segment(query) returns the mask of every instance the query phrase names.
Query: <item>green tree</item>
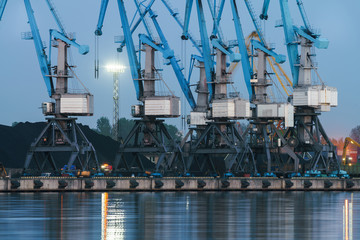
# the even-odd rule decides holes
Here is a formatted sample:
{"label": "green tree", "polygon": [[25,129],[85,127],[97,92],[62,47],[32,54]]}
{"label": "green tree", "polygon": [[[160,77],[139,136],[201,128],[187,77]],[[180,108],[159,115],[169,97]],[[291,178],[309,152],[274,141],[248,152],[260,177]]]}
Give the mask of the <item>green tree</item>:
{"label": "green tree", "polygon": [[111,136],[111,131],[112,127],[111,127],[109,119],[106,117],[102,117],[97,120],[97,132],[105,136]]}
{"label": "green tree", "polygon": [[181,133],[176,126],[172,125],[164,124],[172,138],[176,141],[181,141],[182,137],[182,134]]}

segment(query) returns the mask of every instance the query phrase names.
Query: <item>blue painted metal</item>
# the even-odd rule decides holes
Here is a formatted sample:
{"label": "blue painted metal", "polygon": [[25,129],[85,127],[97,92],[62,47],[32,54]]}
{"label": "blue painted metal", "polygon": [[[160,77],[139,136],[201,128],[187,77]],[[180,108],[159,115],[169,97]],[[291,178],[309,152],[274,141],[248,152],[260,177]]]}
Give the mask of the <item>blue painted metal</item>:
{"label": "blue painted metal", "polygon": [[208,84],[209,95],[209,99],[212,99],[213,95],[213,85],[212,83],[214,71],[214,64],[212,59],[211,52],[208,35],[207,34],[206,24],[201,0],[196,0],[197,11],[198,15],[198,20],[199,26],[202,45],[204,62],[206,79]]}
{"label": "blue painted metal", "polygon": [[314,43],[315,47],[319,48],[320,49],[327,49],[329,44],[329,40],[325,38],[315,38],[312,36],[308,34],[300,28],[294,26],[294,31],[300,35],[301,36],[305,38]]}
{"label": "blue painted metal", "polygon": [[312,33],[312,30],[304,8],[302,0],[296,0],[301,16],[306,29],[309,33]]}
{"label": "blue painted metal", "polygon": [[46,1],[51,12],[59,28],[64,35],[67,36],[66,32],[62,23],[58,15],[57,14],[56,10],[51,1],[52,0],[46,0]]}
{"label": "blue painted metal", "polygon": [[137,98],[140,101],[143,95],[143,86],[141,80],[140,82],[141,75],[140,71],[141,71],[140,65],[137,59],[136,54],[135,48],[132,37],[125,9],[124,2],[123,0],[118,0],[118,6],[124,34],[129,62],[130,67],[133,80],[136,92]]}
{"label": "blue painted metal", "polygon": [[[175,20],[181,28],[182,29],[184,29],[184,25],[181,22],[178,16],[178,12],[175,12],[170,6],[166,0],[161,0],[166,7],[170,13],[170,14]],[[198,51],[202,56],[202,51],[200,47],[196,42],[192,35],[188,32],[187,33],[187,38],[190,39],[190,40],[194,46]]]}
{"label": "blue painted metal", "polygon": [[271,0],[264,0],[262,11],[262,12],[259,17],[261,18],[259,19],[267,20],[268,18],[268,9],[270,1]]}
{"label": "blue painted metal", "polygon": [[204,62],[204,58],[201,56],[195,55],[193,54],[191,55],[190,64],[188,76],[188,84],[190,84],[190,81],[194,65],[195,65],[195,61],[202,62]]}
{"label": "blue painted metal", "polygon": [[1,0],[0,3],[0,20],[1,20],[7,3],[7,0]]}
{"label": "blue painted metal", "polygon": [[97,27],[95,31],[95,35],[100,36],[102,35],[102,30],[104,19],[106,13],[107,7],[109,0],[102,0],[101,3],[100,11]]}
{"label": "blue painted metal", "polygon": [[235,27],[238,44],[239,49],[241,56],[241,60],[245,82],[248,90],[249,96],[250,101],[251,101],[254,93],[254,90],[251,85],[251,80],[253,76],[253,71],[250,65],[249,56],[247,50],[243,32],[242,29],[240,19],[237,8],[235,0],[231,0],[230,2],[231,4],[233,19]]}
{"label": "blue painted metal", "polygon": [[[213,21],[213,28],[212,35],[211,33],[210,39],[217,38],[219,38],[222,42],[222,38],[219,30],[219,26],[217,21],[218,17],[216,13],[216,0],[214,0],[214,4],[212,5],[210,1],[211,0],[207,0],[210,11]],[[220,17],[221,19],[221,16]]]}
{"label": "blue painted metal", "polygon": [[77,43],[73,40],[71,40],[63,34],[56,30],[52,29],[50,29],[50,35],[55,39],[59,39],[66,43],[75,47],[78,48],[79,53],[83,55],[87,54],[89,51],[89,46],[87,45],[81,45]]}
{"label": "blue painted metal", "polygon": [[193,2],[193,0],[186,0],[186,6],[185,13],[184,24],[182,38],[183,39],[185,40],[188,39],[188,31],[190,20],[191,13]]}
{"label": "blue painted metal", "polygon": [[222,52],[228,56],[229,56],[230,62],[239,62],[241,59],[241,54],[239,53],[235,53],[230,49],[226,49],[220,41],[219,39],[212,39],[211,44],[212,42],[213,47],[214,47],[218,49]]}
{"label": "blue painted metal", "polygon": [[[145,9],[145,11],[140,13],[140,17],[138,19],[135,23],[134,26],[131,27],[131,33],[133,33],[135,31],[142,21],[142,20],[146,15],[150,9],[152,5],[154,2],[154,0],[152,0],[149,4]],[[118,42],[115,43],[120,43],[120,45],[117,49],[118,52],[122,52],[122,50],[125,45],[125,40]],[[139,55],[140,57],[140,54]]]}
{"label": "blue painted metal", "polygon": [[216,21],[216,25],[219,26],[220,22],[224,7],[225,1],[226,0],[221,0],[219,7],[219,9],[217,15]]}
{"label": "blue painted metal", "polygon": [[161,40],[162,47],[160,50],[162,53],[164,58],[169,60],[175,74],[182,90],[188,102],[192,109],[196,109],[196,103],[193,96],[189,85],[174,55],[174,52],[170,47],[167,40],[166,39],[159,24],[156,18],[157,16],[150,8],[149,13],[152,20],[156,30]]}
{"label": "blue painted metal", "polygon": [[275,61],[280,64],[285,62],[286,60],[286,56],[284,55],[278,54],[271,50],[266,48],[262,43],[256,40],[251,40],[252,45],[254,49],[259,49],[269,55],[275,58]]}
{"label": "blue painted metal", "polygon": [[255,28],[258,35],[261,41],[264,45],[265,46],[267,46],[264,35],[262,31],[261,26],[256,16],[251,4],[250,0],[244,0],[249,13]]}
{"label": "blue painted metal", "polygon": [[51,97],[54,92],[53,79],[50,77],[51,73],[51,66],[47,58],[47,56],[45,52],[45,48],[42,41],[36,22],[34,15],[34,13],[29,0],[24,0],[24,2],[29,21],[30,26],[34,43],[40,67],[41,72],[47,88],[48,94]]}
{"label": "blue painted metal", "polygon": [[298,52],[298,42],[295,30],[294,29],[290,12],[288,4],[288,0],[280,0],[280,6],[283,24],[284,31],[285,35],[285,39],[287,47],[288,57],[293,79],[293,86],[297,86],[298,82],[299,72],[299,66],[300,60]]}
{"label": "blue painted metal", "polygon": [[[152,39],[153,37],[151,33],[150,28],[147,24],[147,23],[144,18],[145,14],[143,14],[140,8],[140,5],[138,4],[138,0],[134,0],[134,2],[137,8],[137,12],[138,12],[140,16],[140,20],[143,22],[143,26],[144,26],[146,31],[149,37],[150,36]],[[152,0],[148,7],[150,11],[150,7],[154,2],[155,0]]]}

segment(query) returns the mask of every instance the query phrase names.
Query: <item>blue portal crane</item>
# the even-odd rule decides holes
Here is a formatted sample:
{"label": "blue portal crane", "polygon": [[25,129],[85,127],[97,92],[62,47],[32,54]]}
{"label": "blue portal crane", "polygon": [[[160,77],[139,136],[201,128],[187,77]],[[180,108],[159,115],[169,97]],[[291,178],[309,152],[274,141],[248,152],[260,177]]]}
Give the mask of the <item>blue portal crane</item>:
{"label": "blue portal crane", "polygon": [[[51,63],[50,61],[51,57],[51,51],[48,58],[45,50],[46,48],[43,44],[35,18],[34,13],[29,0],[24,0],[24,2],[31,30],[31,35],[24,38],[33,39],[40,67],[41,72],[47,88],[48,94],[51,98],[55,92],[54,87],[54,83],[52,78],[51,69]],[[79,49],[79,53],[83,54],[87,54],[89,51],[89,47],[86,45],[81,45],[77,43],[73,39],[69,39],[65,34],[64,36],[65,30],[61,27],[61,32],[51,29],[50,34],[51,38],[55,39],[59,39],[65,42],[70,45],[74,46]],[[54,17],[59,26],[61,26],[60,20],[58,18],[56,14],[53,14]],[[54,12],[54,7],[50,7],[51,12]]]}
{"label": "blue portal crane", "polygon": [[319,35],[314,33],[311,28],[308,20],[301,0],[296,0],[305,26],[300,28],[295,26],[292,21],[292,20],[288,3],[288,0],[280,0],[280,5],[282,20],[282,26],[284,29],[285,37],[290,65],[291,70],[293,78],[293,86],[298,86],[299,77],[300,55],[298,50],[298,46],[300,43],[299,36],[303,37],[313,43],[314,43],[314,46],[320,49],[325,49],[329,46],[329,41],[324,38],[319,38]]}
{"label": "blue portal crane", "polygon": [[[80,170],[100,169],[95,150],[76,122],[76,119],[69,116],[89,116],[93,115],[93,95],[84,87],[87,93],[73,93],[68,90],[68,80],[71,76],[70,71],[77,77],[67,62],[67,48],[71,46],[78,48],[80,54],[85,55],[90,51],[88,45],[81,45],[76,42],[74,38],[67,34],[60,20],[55,8],[50,0],[46,1],[60,31],[53,29],[49,29],[50,39],[50,45],[48,55],[46,54],[45,47],[42,41],[31,4],[29,0],[24,0],[25,7],[31,32],[23,34],[23,38],[27,40],[33,39],[41,72],[49,95],[55,102],[46,102],[42,104],[43,114],[55,116],[47,119],[48,123],[41,133],[32,144],[26,156],[24,167],[25,171],[30,168],[31,163],[35,161],[40,171],[45,171],[46,164],[50,164],[53,171],[58,171],[55,160],[57,156],[52,154],[60,152],[69,156],[67,166],[63,169],[67,172],[76,160]],[[51,50],[52,46],[57,47],[57,65],[52,67],[51,60]],[[55,40],[53,44],[51,40]],[[56,78],[56,83],[53,79]]]}
{"label": "blue portal crane", "polygon": [[[138,21],[136,21],[135,25],[131,28],[126,16],[125,20],[125,8],[120,0],[118,0],[118,3],[121,20],[123,24],[123,28],[125,40],[124,42],[127,48],[129,61],[138,101],[142,98],[143,94],[143,87],[141,86],[142,82],[138,80],[141,78],[140,72],[141,68],[140,64],[137,59],[134,44],[132,38],[132,34],[135,30],[141,21],[146,25],[144,19],[145,15],[149,13],[156,30],[161,40],[161,44],[155,44],[147,27],[146,27],[148,35],[140,34],[140,40],[150,46],[159,51],[163,54],[164,59],[168,59],[172,67],[183,92],[188,102],[192,109],[196,108],[196,104],[191,91],[189,82],[185,78],[172,49],[170,47],[156,19],[157,15],[150,9],[154,1],[153,0],[146,6],[145,11],[141,12],[139,4],[135,1],[140,17]],[[101,31],[106,11],[107,4],[108,0],[102,0],[99,18],[96,31],[95,32],[96,35],[101,35],[103,31]]]}

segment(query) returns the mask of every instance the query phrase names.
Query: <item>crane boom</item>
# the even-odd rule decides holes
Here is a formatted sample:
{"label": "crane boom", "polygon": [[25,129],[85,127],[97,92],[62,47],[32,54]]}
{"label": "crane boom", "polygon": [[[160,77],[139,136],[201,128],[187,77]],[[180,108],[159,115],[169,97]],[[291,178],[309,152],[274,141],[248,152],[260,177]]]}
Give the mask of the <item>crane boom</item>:
{"label": "crane boom", "polygon": [[63,25],[56,11],[56,9],[51,1],[52,0],[46,0],[46,1],[51,12],[59,28],[64,35],[67,36],[67,34]]}
{"label": "crane boom", "polygon": [[271,0],[264,0],[262,11],[261,16],[260,14],[260,19],[265,20],[269,19],[268,18],[268,14],[267,14],[270,1]]}
{"label": "crane boom", "polygon": [[100,13],[99,15],[97,27],[95,31],[95,35],[100,36],[102,35],[102,29],[105,16],[109,0],[102,0],[101,2]]}
{"label": "crane boom", "polygon": [[[170,6],[168,2],[166,0],[162,0],[163,3],[166,7],[170,13],[170,14],[175,20],[181,28],[182,29],[184,29],[184,25],[180,20],[178,16],[178,13],[173,10]],[[190,40],[194,46],[198,51],[202,56],[202,51],[200,47],[196,42],[192,35],[189,33],[187,33],[187,36]]]}
{"label": "crane boom", "polygon": [[242,29],[240,19],[237,8],[235,0],[230,0],[232,11],[234,24],[235,26],[236,33],[239,49],[241,56],[241,61],[243,70],[244,78],[248,91],[249,95],[249,99],[251,100],[253,96],[253,91],[254,91],[251,85],[251,79],[253,75],[253,71],[250,65],[249,56],[247,50],[243,32]]}
{"label": "crane boom", "polygon": [[186,80],[184,75],[174,55],[174,52],[170,47],[161,29],[159,24],[156,19],[157,15],[150,9],[149,13],[154,25],[157,32],[161,40],[163,46],[164,47],[160,49],[164,56],[164,58],[169,59],[171,65],[177,78],[179,83],[186,98],[188,102],[192,109],[196,108],[196,104],[194,98],[190,89],[189,83]]}
{"label": "crane boom", "polygon": [[48,94],[51,97],[54,92],[54,86],[52,78],[50,77],[51,73],[51,67],[46,54],[45,52],[45,48],[41,39],[40,33],[36,23],[33,10],[30,3],[30,0],[24,0],[24,2],[29,21],[30,26],[35,47],[41,72],[47,88]]}
{"label": "crane boom", "polygon": [[212,59],[211,52],[208,35],[207,34],[206,24],[204,15],[203,10],[202,1],[200,0],[196,0],[197,11],[198,15],[198,20],[200,31],[201,41],[202,45],[204,62],[205,70],[206,80],[208,84],[209,96],[211,100],[213,96],[213,86],[212,82],[214,70],[214,64]]}
{"label": "crane boom", "polygon": [[280,0],[280,6],[284,31],[285,35],[285,40],[287,47],[288,56],[289,58],[289,62],[293,78],[293,86],[296,86],[298,84],[299,72],[299,63],[298,44],[295,31],[293,25],[291,16],[288,4],[288,0]]}
{"label": "crane boom", "polygon": [[140,82],[141,75],[140,71],[141,71],[140,65],[137,59],[134,43],[133,41],[131,32],[123,0],[118,0],[118,6],[122,25],[125,39],[129,62],[132,76],[136,92],[137,98],[139,100],[142,98],[143,94],[143,85],[141,81]]}

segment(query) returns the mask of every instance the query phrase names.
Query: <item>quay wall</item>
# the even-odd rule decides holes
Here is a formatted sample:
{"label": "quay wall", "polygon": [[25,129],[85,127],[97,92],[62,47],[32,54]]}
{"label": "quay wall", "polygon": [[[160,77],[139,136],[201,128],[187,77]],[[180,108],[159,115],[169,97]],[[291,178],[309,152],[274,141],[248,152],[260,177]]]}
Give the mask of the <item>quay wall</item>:
{"label": "quay wall", "polygon": [[291,179],[269,178],[230,178],[226,179],[218,178],[158,178],[126,178],[122,177],[80,178],[48,177],[24,177],[17,179],[0,179],[0,192],[21,192],[34,191],[38,192],[57,191],[272,191],[356,191],[360,190],[360,178],[349,179],[327,178],[295,178]]}

